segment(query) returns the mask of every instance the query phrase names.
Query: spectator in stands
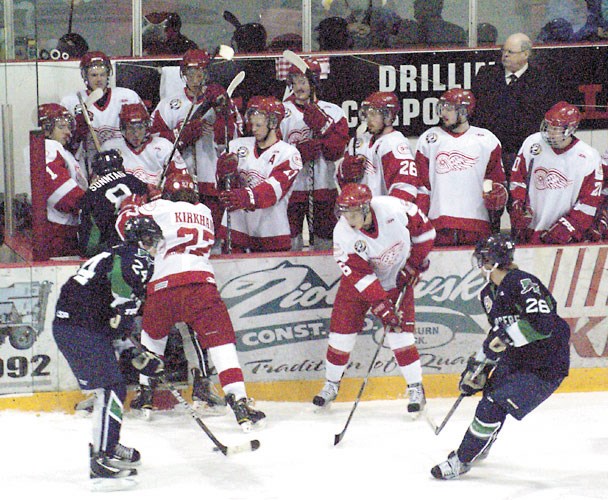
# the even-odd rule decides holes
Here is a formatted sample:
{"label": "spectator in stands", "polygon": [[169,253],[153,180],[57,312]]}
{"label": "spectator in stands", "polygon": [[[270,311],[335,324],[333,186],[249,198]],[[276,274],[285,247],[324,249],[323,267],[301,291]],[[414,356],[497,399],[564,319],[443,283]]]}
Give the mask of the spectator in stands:
{"label": "spectator in stands", "polygon": [[365,10],[359,9],[353,10],[347,18],[348,28],[352,42],[352,48],[357,49],[365,49],[370,48],[379,49],[392,47],[393,43],[393,37],[398,31],[402,20],[395,12],[386,7],[372,7],[370,3],[370,7]]}
{"label": "spectator in stands", "polygon": [[479,46],[490,45],[496,45],[498,36],[498,32],[496,27],[492,24],[488,23],[479,23],[477,29],[477,41]]}
{"label": "spectator in stands", "polygon": [[563,101],[557,103],[546,113],[538,132],[534,133],[523,142],[513,168],[510,185],[512,201],[510,211],[512,232],[515,239],[523,243],[564,244],[583,241],[600,205],[603,176],[600,154],[593,148],[577,138],[574,134],[582,117],[577,107]]}
{"label": "spectator in stands", "polygon": [[337,17],[330,17],[322,20],[315,29],[318,35],[319,50],[325,51],[338,50],[347,50],[351,48],[353,44],[348,28],[348,23],[345,18]]}
{"label": "spectator in stands", "polygon": [[467,45],[467,38],[465,30],[461,27],[455,24],[445,21],[441,16],[444,4],[443,0],[414,0],[414,16],[419,25],[419,38],[420,42],[430,46],[437,45]]}
{"label": "spectator in stands", "polygon": [[537,41],[542,42],[556,42],[561,41],[565,42],[598,41],[598,31],[601,25],[600,0],[550,0],[547,5],[545,11],[545,15],[546,23],[537,37]]}
{"label": "spectator in stands", "polygon": [[144,25],[142,31],[142,42],[144,55],[183,55],[187,50],[194,49],[198,49],[197,44],[181,33],[181,28],[182,24],[181,17],[176,12],[153,12],[143,17]]}
{"label": "spectator in stands", "polygon": [[233,45],[236,51],[240,53],[259,53],[264,52],[267,48],[267,33],[265,27],[259,23],[250,23],[242,24],[232,12],[228,11],[224,11],[223,15],[224,19],[232,25],[235,29],[232,38]]}
{"label": "spectator in stands", "polygon": [[558,101],[560,92],[552,76],[531,62],[532,44],[528,36],[522,33],[509,35],[503,46],[500,64],[482,66],[473,81],[471,89],[476,98],[476,112],[470,124],[492,131],[498,138],[502,146],[503,164],[507,181],[509,181],[511,169],[519,148],[525,139],[538,130],[538,126],[547,110]]}
{"label": "spectator in stands", "polygon": [[79,203],[88,187],[86,175],[73,155],[66,147],[71,139],[75,124],[72,116],[65,107],[55,103],[41,104],[38,109],[38,119],[45,136],[45,146],[47,185],[47,227],[45,231],[47,235],[47,252],[48,257],[75,256],[79,254],[77,236]]}

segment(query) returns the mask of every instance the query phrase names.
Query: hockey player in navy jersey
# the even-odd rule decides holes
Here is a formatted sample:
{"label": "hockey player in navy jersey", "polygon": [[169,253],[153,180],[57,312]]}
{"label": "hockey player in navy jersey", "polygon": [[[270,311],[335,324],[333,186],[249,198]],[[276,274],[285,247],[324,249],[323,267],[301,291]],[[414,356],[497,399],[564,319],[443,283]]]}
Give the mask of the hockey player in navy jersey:
{"label": "hockey player in navy jersey", "polygon": [[[145,288],[153,273],[153,256],[162,237],[161,228],[150,218],[130,219],[125,228],[125,243],[118,245],[96,255],[83,264],[76,273],[62,286],[57,303],[52,329],[57,346],[65,357],[82,390],[95,390],[96,395],[93,412],[93,441],[91,445],[90,474],[95,489],[120,489],[135,485],[130,477],[137,474],[136,466],[140,464],[140,453],[135,449],[124,446],[119,442],[122,423],[123,405],[127,391],[127,386],[121,374],[113,346],[113,339],[129,334],[145,294]],[[148,376],[156,377],[163,373],[164,367],[162,360],[150,352],[144,351],[133,358],[132,363],[135,368]]]}
{"label": "hockey player in navy jersey", "polygon": [[119,151],[113,149],[96,153],[92,161],[91,165],[94,176],[91,184],[81,200],[78,234],[78,242],[81,255],[90,257],[113,246],[118,244],[122,241],[115,228],[116,220],[122,201],[132,194],[145,196],[148,192],[147,184],[136,177],[125,172],[121,155]]}
{"label": "hockey player in navy jersey", "polygon": [[557,314],[555,298],[536,276],[518,269],[513,261],[515,246],[510,237],[497,233],[478,243],[473,255],[476,263],[489,281],[480,294],[481,303],[492,328],[478,353],[470,358],[460,380],[459,389],[465,395],[471,395],[483,390],[483,396],[476,409],[475,415],[458,449],[450,453],[447,460],[432,468],[431,473],[437,479],[453,479],[469,471],[476,461],[486,458],[490,448],[504,424],[508,414],[519,421],[554,393],[569,372],[569,348],[570,330],[568,324]]}

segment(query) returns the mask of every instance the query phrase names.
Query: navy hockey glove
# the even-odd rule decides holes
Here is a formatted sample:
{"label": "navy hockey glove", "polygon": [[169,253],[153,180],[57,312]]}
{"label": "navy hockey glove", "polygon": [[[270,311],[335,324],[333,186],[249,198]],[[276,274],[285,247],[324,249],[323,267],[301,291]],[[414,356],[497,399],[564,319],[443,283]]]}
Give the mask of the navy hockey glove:
{"label": "navy hockey glove", "polygon": [[140,305],[139,301],[131,300],[113,307],[115,315],[109,321],[109,323],[113,333],[118,337],[129,334],[133,328],[134,323],[134,319],[138,312]]}
{"label": "navy hockey glove", "polygon": [[512,341],[505,328],[503,325],[497,325],[492,328],[488,334],[483,344],[483,351],[487,358],[491,360],[497,360],[500,354],[506,349],[508,345],[512,345]]}
{"label": "navy hockey glove", "polygon": [[468,358],[466,369],[462,372],[459,384],[459,391],[466,396],[470,396],[482,390],[485,386],[488,379],[488,375],[492,368],[492,364],[488,364],[487,360],[485,361],[478,361],[474,355]]}
{"label": "navy hockey glove", "polygon": [[580,233],[567,218],[562,217],[540,236],[541,241],[546,244],[566,244],[575,241],[581,241]]}
{"label": "navy hockey glove", "polygon": [[143,375],[150,377],[156,377],[163,376],[165,371],[165,365],[163,359],[150,351],[146,350],[133,357],[131,361],[132,366]]}
{"label": "navy hockey glove", "polygon": [[394,309],[394,305],[389,298],[386,298],[377,302],[372,306],[371,311],[382,323],[384,327],[390,328],[392,329],[399,328],[401,323],[399,316],[395,313]]}

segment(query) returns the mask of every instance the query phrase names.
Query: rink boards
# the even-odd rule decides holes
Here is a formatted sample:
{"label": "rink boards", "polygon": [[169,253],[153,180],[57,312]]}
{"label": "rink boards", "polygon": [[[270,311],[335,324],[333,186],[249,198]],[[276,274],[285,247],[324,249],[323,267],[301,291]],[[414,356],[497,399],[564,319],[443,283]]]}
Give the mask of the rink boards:
{"label": "rink boards", "polygon": [[[237,331],[237,348],[250,395],[259,400],[284,401],[308,401],[322,384],[330,315],[340,275],[331,254],[304,252],[233,258],[225,257],[213,259],[218,285]],[[77,268],[78,262],[48,262],[40,265],[9,265],[0,269],[0,407],[38,410],[70,409],[84,397],[53,340],[51,326],[59,288]],[[432,251],[430,268],[415,289],[417,318],[416,335],[428,398],[457,395],[457,381],[469,355],[477,350],[489,326],[476,297],[485,280],[471,266],[471,249]],[[587,391],[608,390],[607,265],[608,245],[574,245],[565,247],[523,247],[516,249],[515,260],[520,267],[539,276],[557,298],[560,313],[571,326],[571,372],[560,391]],[[376,348],[381,331],[377,322],[370,316],[360,334],[341,388],[339,400],[352,400],[356,395]],[[395,399],[404,396],[405,384],[388,348],[382,348],[374,367],[363,399]]]}

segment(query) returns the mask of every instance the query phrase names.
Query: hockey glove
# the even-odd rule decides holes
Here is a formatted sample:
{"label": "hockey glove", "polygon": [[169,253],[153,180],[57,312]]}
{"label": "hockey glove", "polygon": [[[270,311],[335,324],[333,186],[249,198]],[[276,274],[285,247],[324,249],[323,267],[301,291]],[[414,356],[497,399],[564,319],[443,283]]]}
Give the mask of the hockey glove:
{"label": "hockey glove", "polygon": [[230,212],[237,210],[255,210],[255,200],[253,192],[248,186],[247,188],[239,188],[228,191],[221,191],[219,194],[220,202],[224,208]]}
{"label": "hockey glove", "polygon": [[209,102],[210,102],[218,114],[221,113],[221,109],[228,105],[229,101],[229,98],[225,89],[221,85],[217,84],[209,84],[206,89],[204,97]]}
{"label": "hockey glove", "polygon": [[339,168],[338,177],[340,184],[357,183],[361,181],[365,172],[365,168],[366,158],[361,155],[353,156],[346,152],[342,163]]}
{"label": "hockey glove", "polygon": [[143,375],[150,377],[156,377],[163,376],[165,371],[165,365],[163,359],[150,351],[146,350],[133,357],[131,361],[132,366]]}
{"label": "hockey glove", "polygon": [[216,180],[219,185],[225,185],[225,181],[227,178],[234,179],[238,174],[238,156],[234,153],[224,153],[220,155],[217,161],[216,170]]}
{"label": "hockey glove", "polygon": [[407,286],[415,286],[418,282],[420,278],[420,274],[428,270],[430,263],[429,259],[426,257],[420,265],[415,265],[411,262],[407,261],[403,269],[402,268],[397,277],[397,289],[402,290]]}
{"label": "hockey glove", "polygon": [[112,308],[115,315],[109,320],[109,324],[112,330],[112,333],[117,337],[121,337],[130,333],[133,328],[134,323],[134,319],[138,312],[141,304],[139,301],[133,300],[129,300]]}
{"label": "hockey glove", "polygon": [[147,196],[138,194],[131,194],[122,201],[120,207],[120,212],[137,208],[147,203]]}
{"label": "hockey glove", "polygon": [[571,242],[580,240],[579,231],[573,226],[569,220],[564,217],[562,217],[540,236],[541,241],[546,244],[566,244]]}
{"label": "hockey glove", "polygon": [[524,202],[520,200],[514,200],[511,208],[510,213],[511,226],[513,229],[521,231],[527,229],[532,221],[533,216],[533,212],[530,208],[525,206]]}
{"label": "hockey glove", "polygon": [[399,316],[395,313],[394,309],[394,305],[389,298],[386,298],[377,302],[372,306],[371,311],[382,323],[384,327],[394,329],[399,328],[401,323]]}
{"label": "hockey glove", "polygon": [[78,107],[79,112],[76,113],[75,118],[75,127],[73,137],[74,142],[80,142],[86,137],[89,132],[89,128],[85,118],[80,107]]}
{"label": "hockey glove", "polygon": [[192,119],[187,122],[182,131],[178,145],[180,149],[193,145],[206,133],[214,131],[207,121],[202,119]]}
{"label": "hockey glove", "polygon": [[601,241],[608,239],[608,206],[605,206],[598,208],[595,219],[590,227],[587,232],[587,239],[594,242]]}
{"label": "hockey glove", "polygon": [[496,210],[502,210],[505,206],[508,200],[508,192],[504,185],[500,183],[494,182],[489,181],[488,184],[491,182],[490,189],[489,191],[485,191],[485,185],[484,183],[483,199],[485,207],[489,210],[495,211]]}
{"label": "hockey glove", "polygon": [[303,116],[304,121],[317,135],[322,135],[328,130],[332,123],[331,118],[319,107],[317,103],[309,103],[304,107]]}
{"label": "hockey glove", "polygon": [[505,328],[503,325],[497,325],[491,329],[483,343],[483,351],[485,355],[489,360],[496,361],[500,357],[499,354],[503,352],[509,345],[512,345],[512,341]]}
{"label": "hockey glove", "polygon": [[306,139],[295,145],[298,150],[301,154],[302,162],[306,164],[307,163],[312,162],[319,158],[321,154],[322,145],[321,141],[314,139]]}
{"label": "hockey glove", "polygon": [[470,396],[482,390],[486,386],[489,371],[491,371],[493,365],[488,363],[487,361],[477,361],[474,355],[468,358],[466,369],[462,372],[459,384],[459,391],[466,396]]}

